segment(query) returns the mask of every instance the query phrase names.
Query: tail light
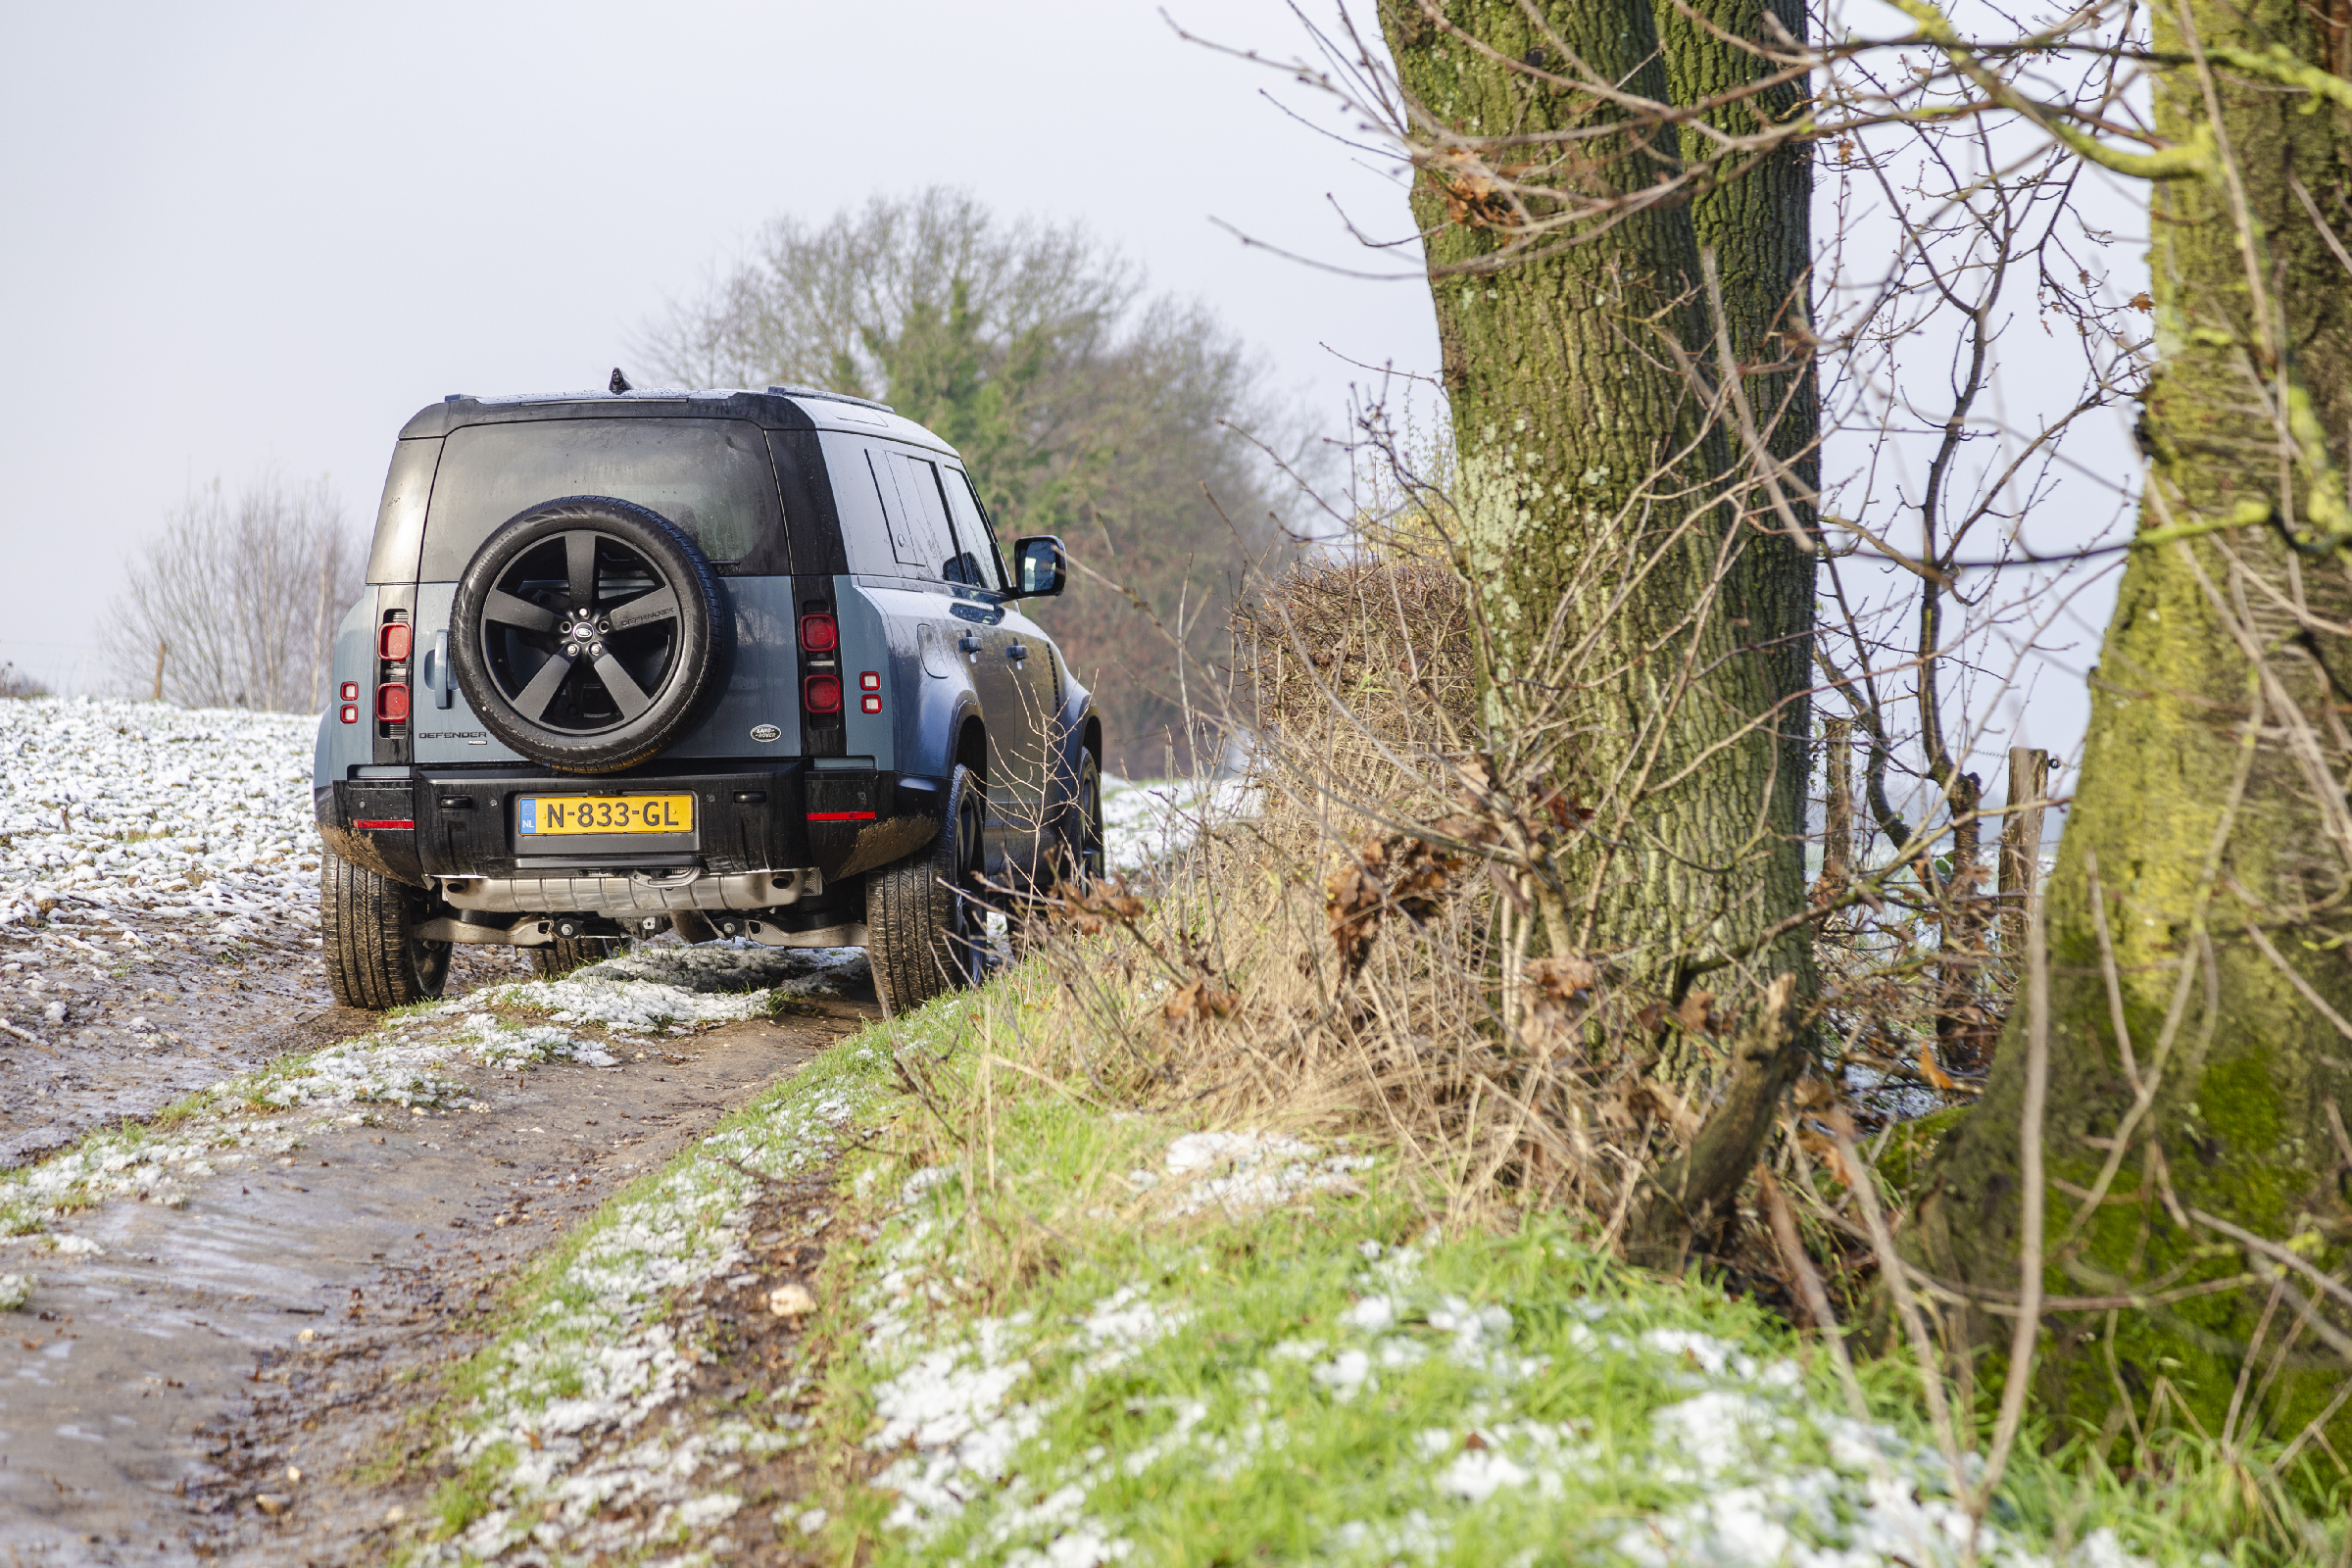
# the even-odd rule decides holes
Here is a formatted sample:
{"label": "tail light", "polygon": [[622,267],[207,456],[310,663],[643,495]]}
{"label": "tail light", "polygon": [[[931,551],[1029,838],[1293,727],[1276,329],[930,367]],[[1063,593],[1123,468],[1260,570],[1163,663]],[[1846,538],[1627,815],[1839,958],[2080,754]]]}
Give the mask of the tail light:
{"label": "tail light", "polygon": [[807,710],[812,713],[829,714],[841,711],[843,694],[842,683],[837,675],[821,673],[808,675],[804,682],[804,699]]}
{"label": "tail light", "polygon": [[[387,609],[377,630],[378,660],[372,710],[377,724],[378,761],[402,761],[412,711],[410,684],[411,659],[415,646],[415,633],[410,611],[404,608]],[[360,695],[354,690],[347,701]],[[392,743],[388,752],[383,743]]]}
{"label": "tail light", "polygon": [[340,713],[340,722],[347,724],[355,724],[358,720],[358,709],[356,704],[346,704],[341,707]]}
{"label": "tail light", "polygon": [[839,646],[837,621],[831,613],[811,612],[802,616],[800,620],[800,637],[803,650],[811,653],[833,653]]}

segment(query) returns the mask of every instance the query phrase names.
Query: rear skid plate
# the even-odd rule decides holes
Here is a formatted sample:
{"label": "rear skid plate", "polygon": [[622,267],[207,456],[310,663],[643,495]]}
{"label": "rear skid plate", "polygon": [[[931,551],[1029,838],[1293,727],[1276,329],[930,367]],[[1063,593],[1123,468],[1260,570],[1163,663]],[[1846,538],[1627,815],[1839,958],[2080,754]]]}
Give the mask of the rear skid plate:
{"label": "rear skid plate", "polygon": [[813,869],[763,870],[713,877],[692,867],[678,870],[609,873],[436,877],[441,897],[456,908],[492,913],[604,914],[618,917],[656,915],[679,911],[738,911],[789,906],[822,890],[822,877]]}
{"label": "rear skid plate", "polygon": [[[423,941],[530,947],[547,945],[559,940],[558,920],[523,918],[504,928],[444,917],[419,923],[413,935]],[[754,942],[772,948],[861,948],[867,945],[867,925],[856,921],[808,930],[788,931],[772,922],[752,919],[744,922],[744,935]]]}

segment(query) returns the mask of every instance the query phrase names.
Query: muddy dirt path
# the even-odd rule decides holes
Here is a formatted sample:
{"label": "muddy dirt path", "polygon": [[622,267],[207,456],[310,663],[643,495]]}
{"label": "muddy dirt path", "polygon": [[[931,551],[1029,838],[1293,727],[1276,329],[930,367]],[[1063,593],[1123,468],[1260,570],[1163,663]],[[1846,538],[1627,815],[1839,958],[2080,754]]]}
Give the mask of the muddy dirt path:
{"label": "muddy dirt path", "polygon": [[[333,1004],[318,949],[306,940],[220,939],[183,933],[160,922],[123,922],[115,931],[15,930],[0,932],[0,1167],[23,1164],[107,1122],[148,1116],[179,1097],[281,1055],[373,1028],[373,1016]],[[448,996],[528,976],[528,960],[510,949],[457,950]]]}
{"label": "muddy dirt path", "polygon": [[[102,1254],[42,1258],[33,1309],[0,1322],[0,1561],[97,1564],[372,1560],[383,1544],[385,1494],[343,1481],[357,1458],[431,1393],[435,1368],[474,1348],[482,1315],[514,1270],[622,1183],[662,1160],[735,1105],[879,1011],[868,999],[814,1002],[808,1015],[719,1024],[632,1053],[615,1067],[540,1064],[523,1073],[471,1068],[471,1108],[382,1118],[388,1125],[337,1127],[257,1170],[226,1171],[196,1186],[184,1208],[114,1202],[75,1227]],[[257,1058],[367,1021],[290,1012],[298,998],[250,973],[247,1007],[221,1007],[220,1035],[250,1019],[259,1026],[202,1055],[205,1083],[224,1075],[230,1056]],[[176,1078],[131,1057],[108,1105],[127,1110]],[[12,1107],[0,1127],[17,1140],[38,1139],[42,1123]],[[508,967],[475,980],[516,977]]]}

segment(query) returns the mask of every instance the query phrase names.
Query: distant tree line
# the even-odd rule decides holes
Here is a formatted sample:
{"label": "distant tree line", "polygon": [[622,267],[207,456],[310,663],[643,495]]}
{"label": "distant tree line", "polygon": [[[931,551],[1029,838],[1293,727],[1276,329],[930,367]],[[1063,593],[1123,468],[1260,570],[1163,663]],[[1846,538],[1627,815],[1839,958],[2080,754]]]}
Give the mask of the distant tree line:
{"label": "distant tree line", "polygon": [[317,710],[325,704],[332,631],[363,587],[366,544],[325,477],[298,484],[266,470],[231,494],[218,478],[191,491],[129,566],[127,586],[109,608],[100,638],[119,690],[186,707],[229,707],[281,711]]}
{"label": "distant tree line", "polygon": [[[963,454],[1001,534],[1059,533],[1080,566],[1064,598],[1038,610],[1105,715],[1105,765],[1118,774],[1156,774],[1194,760],[1182,671],[1220,664],[1233,594],[1245,568],[1288,548],[1279,463],[1301,466],[1315,454],[1300,416],[1270,390],[1270,368],[1203,304],[1148,293],[1140,270],[1081,228],[1001,219],[968,193],[934,188],[815,222],[778,218],[731,270],[640,333],[639,356],[659,377],[700,387],[800,383],[881,400],[941,434]],[[366,543],[323,479],[302,486],[267,471],[232,493],[218,479],[190,493],[137,559],[103,626],[103,646],[120,690],[186,705],[303,710],[322,706],[331,631],[360,589]]]}
{"label": "distant tree line", "polygon": [[968,193],[934,188],[810,223],[789,217],[772,221],[734,269],[643,332],[639,352],[659,375],[697,387],[802,383],[884,401],[942,435],[963,454],[1001,534],[1059,533],[1081,566],[1063,600],[1038,608],[1079,676],[1093,687],[1105,719],[1106,767],[1150,775],[1192,760],[1178,670],[1221,662],[1228,609],[1243,565],[1284,548],[1284,489],[1268,452],[1295,463],[1312,451],[1299,417],[1271,392],[1269,367],[1204,305],[1148,293],[1139,270],[1078,227],[1003,220]]}

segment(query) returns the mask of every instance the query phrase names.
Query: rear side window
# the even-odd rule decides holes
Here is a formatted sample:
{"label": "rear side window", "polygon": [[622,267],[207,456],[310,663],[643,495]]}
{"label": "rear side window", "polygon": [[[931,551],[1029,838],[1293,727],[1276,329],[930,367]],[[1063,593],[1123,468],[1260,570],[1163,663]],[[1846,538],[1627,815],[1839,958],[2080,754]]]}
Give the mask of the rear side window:
{"label": "rear side window", "polygon": [[526,421],[463,427],[447,437],[432,488],[418,581],[455,581],[491,532],[514,515],[541,502],[571,496],[607,496],[646,506],[691,534],[713,564],[741,563],[781,529],[776,484],[762,431],[747,421],[724,419],[602,418]]}
{"label": "rear side window", "polygon": [[951,521],[950,499],[963,482],[959,474],[914,453],[874,443],[853,442],[829,434],[825,439],[850,570],[860,574],[905,577],[995,588],[998,583],[986,539],[961,524],[961,513]]}
{"label": "rear side window", "polygon": [[869,461],[878,478],[896,559],[918,576],[933,579],[957,580],[951,573],[956,552],[940,494],[934,466],[926,460],[889,449],[868,448]]}

